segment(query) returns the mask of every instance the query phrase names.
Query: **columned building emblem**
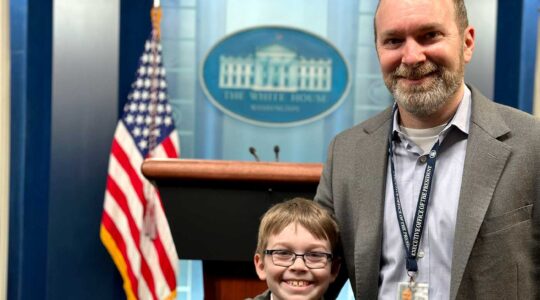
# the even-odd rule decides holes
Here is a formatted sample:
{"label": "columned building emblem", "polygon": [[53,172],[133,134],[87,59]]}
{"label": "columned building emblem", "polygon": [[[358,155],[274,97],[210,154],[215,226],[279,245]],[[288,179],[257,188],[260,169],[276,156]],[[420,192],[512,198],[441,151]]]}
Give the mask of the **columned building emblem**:
{"label": "columned building emblem", "polygon": [[328,41],[307,32],[295,29],[282,27],[259,27],[238,32],[226,37],[211,49],[202,65],[201,72],[201,83],[204,91],[210,101],[227,114],[244,121],[263,126],[290,126],[315,120],[329,113],[339,106],[349,88],[349,69],[340,53]]}
{"label": "columned building emblem", "polygon": [[332,59],[303,58],[291,50],[278,44],[271,44],[256,51],[255,55],[249,55],[245,57],[237,57],[224,55],[220,56],[220,66],[219,87],[226,89],[249,89],[257,91],[272,91],[295,92],[301,91],[322,92],[327,92],[331,90],[332,84]]}

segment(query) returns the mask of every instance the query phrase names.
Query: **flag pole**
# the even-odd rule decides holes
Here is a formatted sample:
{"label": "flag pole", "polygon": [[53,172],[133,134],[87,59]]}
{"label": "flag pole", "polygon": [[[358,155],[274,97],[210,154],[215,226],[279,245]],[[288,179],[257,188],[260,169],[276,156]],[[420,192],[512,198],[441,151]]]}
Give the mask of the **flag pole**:
{"label": "flag pole", "polygon": [[152,32],[152,40],[153,42],[151,46],[152,52],[152,68],[153,72],[150,77],[151,82],[150,97],[150,104],[149,106],[151,121],[150,125],[149,146],[148,158],[153,156],[153,151],[156,145],[156,135],[153,133],[156,128],[155,119],[157,112],[158,93],[160,81],[158,72],[159,68],[159,63],[157,58],[159,55],[158,45],[160,42],[160,24],[162,15],[162,11],[160,5],[160,0],[154,0],[154,6],[151,10]]}
{"label": "flag pole", "polygon": [[155,34],[155,38],[159,39],[160,37],[160,25],[162,14],[162,12],[160,4],[160,0],[154,0],[154,4],[152,9],[151,12],[151,18],[152,22],[153,34]]}
{"label": "flag pole", "polygon": [[[160,40],[160,25],[162,13],[159,0],[154,0],[154,5],[151,11],[152,30],[151,57],[151,66],[152,71],[150,75],[150,102],[148,107],[150,119],[149,129],[150,133],[148,137],[149,146],[148,157],[150,158],[154,156],[154,151],[157,145],[157,135],[155,132],[157,128],[156,120],[158,100],[159,87],[161,79],[160,76],[160,70],[158,58],[160,55],[158,47]],[[144,184],[144,188],[146,199],[146,203],[143,221],[145,234],[153,241],[156,237],[157,232],[156,215],[156,205],[155,188],[151,182],[145,180]]]}

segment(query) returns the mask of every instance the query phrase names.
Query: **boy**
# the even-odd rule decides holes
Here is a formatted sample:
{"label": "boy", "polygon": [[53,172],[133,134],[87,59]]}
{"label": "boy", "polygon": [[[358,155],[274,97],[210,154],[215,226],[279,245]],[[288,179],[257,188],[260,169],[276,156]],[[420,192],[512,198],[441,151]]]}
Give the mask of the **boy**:
{"label": "boy", "polygon": [[266,212],[261,221],[259,229],[257,249],[254,258],[254,262],[257,274],[261,280],[266,280],[269,290],[253,299],[260,300],[270,299],[274,300],[305,299],[317,300],[321,299],[329,284],[335,280],[340,267],[339,259],[333,255],[337,252],[339,240],[339,232],[336,222],[328,212],[313,201],[301,198],[297,198],[275,205]]}

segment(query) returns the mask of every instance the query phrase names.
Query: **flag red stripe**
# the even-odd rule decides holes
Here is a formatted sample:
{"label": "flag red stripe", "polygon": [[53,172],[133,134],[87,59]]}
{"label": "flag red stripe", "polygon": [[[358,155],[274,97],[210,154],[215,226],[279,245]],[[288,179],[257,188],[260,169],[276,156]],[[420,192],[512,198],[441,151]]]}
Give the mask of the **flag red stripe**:
{"label": "flag red stripe", "polygon": [[[174,145],[171,140],[170,136],[163,140],[163,141],[161,145],[166,153],[167,153],[167,157],[171,158],[175,158],[179,156],[178,155],[174,146]],[[173,131],[173,134],[176,134],[176,131]]]}
{"label": "flag red stripe", "polygon": [[147,262],[140,248],[140,232],[135,222],[127,204],[127,200],[125,195],[118,186],[114,180],[114,179],[109,176],[107,182],[107,189],[118,205],[122,210],[126,216],[129,225],[130,231],[135,243],[138,252],[139,252],[141,259],[141,272],[151,292],[154,299],[158,299],[155,293],[155,286],[154,279]]}
{"label": "flag red stripe", "polygon": [[165,278],[169,287],[169,289],[174,290],[176,287],[176,278],[174,270],[171,265],[171,263],[161,241],[158,235],[154,241],[154,245],[156,250],[158,254],[159,262]]}
{"label": "flag red stripe", "polygon": [[143,191],[143,184],[141,179],[138,174],[133,167],[127,155],[124,150],[115,138],[113,141],[112,149],[111,152],[128,175],[130,179],[132,185],[141,203],[145,206],[145,199]]}
{"label": "flag red stripe", "polygon": [[131,282],[131,286],[133,290],[132,292],[134,295],[138,295],[138,280],[134,277],[131,261],[127,255],[126,245],[122,236],[109,216],[106,211],[103,211],[102,218],[102,223],[111,236],[114,240],[118,249],[123,257],[126,264],[127,269],[127,273]]}
{"label": "flag red stripe", "polygon": [[127,218],[131,234],[135,244],[138,246],[140,242],[140,231],[136,223],[133,218],[133,216],[130,211],[125,194],[123,192],[118,186],[115,181],[111,176],[108,176],[107,181],[107,189],[117,204],[122,210]]}

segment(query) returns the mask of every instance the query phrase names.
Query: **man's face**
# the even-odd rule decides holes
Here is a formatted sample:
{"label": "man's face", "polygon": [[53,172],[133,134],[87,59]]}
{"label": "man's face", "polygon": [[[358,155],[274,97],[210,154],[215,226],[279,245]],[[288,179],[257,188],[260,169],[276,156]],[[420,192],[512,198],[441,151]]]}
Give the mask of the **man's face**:
{"label": "man's face", "polygon": [[381,0],[376,16],[376,47],[385,83],[400,107],[413,115],[420,117],[428,116],[438,111],[447,103],[457,97],[457,91],[463,85],[464,69],[464,64],[470,61],[474,44],[474,31],[470,26],[461,33],[456,23],[453,0]]}

